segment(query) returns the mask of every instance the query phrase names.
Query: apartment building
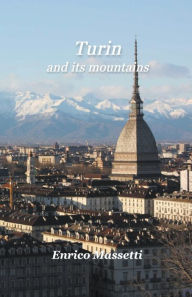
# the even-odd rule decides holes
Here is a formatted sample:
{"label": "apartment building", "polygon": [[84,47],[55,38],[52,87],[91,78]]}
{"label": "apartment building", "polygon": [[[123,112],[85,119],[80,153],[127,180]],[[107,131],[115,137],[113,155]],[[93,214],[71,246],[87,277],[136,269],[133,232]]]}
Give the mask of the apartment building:
{"label": "apartment building", "polygon": [[81,261],[72,259],[63,261],[52,260],[53,251],[56,250],[63,252],[73,252],[78,249],[78,252],[85,253],[77,244],[70,244],[69,242],[51,243],[40,243],[29,236],[25,236],[20,239],[7,241],[5,240],[1,240],[0,245],[0,296],[3,297],[60,297],[64,296],[69,297],[90,297],[89,290],[89,261]]}
{"label": "apartment building", "polygon": [[132,215],[124,213],[115,213],[110,215],[102,215],[89,218],[82,216],[82,220],[72,224],[67,224],[61,228],[52,228],[50,232],[43,232],[43,240],[46,242],[54,242],[60,240],[65,240],[72,243],[76,241],[82,244],[82,248],[92,253],[113,253],[142,252],[142,259],[130,260],[121,259],[115,260],[99,259],[93,260],[92,267],[92,275],[91,296],[96,297],[134,297],[143,297],[145,293],[150,292],[151,296],[155,297],[164,296],[169,292],[171,296],[177,296],[178,291],[173,284],[173,277],[168,269],[162,266],[162,258],[167,257],[167,250],[160,241],[160,232],[158,232],[158,221],[150,216],[144,215]]}
{"label": "apartment building", "polygon": [[192,193],[186,192],[175,192],[172,194],[164,194],[166,195],[160,197],[156,197],[154,200],[154,216],[161,219],[166,219],[176,221],[180,221],[184,223],[187,223],[192,222]]}

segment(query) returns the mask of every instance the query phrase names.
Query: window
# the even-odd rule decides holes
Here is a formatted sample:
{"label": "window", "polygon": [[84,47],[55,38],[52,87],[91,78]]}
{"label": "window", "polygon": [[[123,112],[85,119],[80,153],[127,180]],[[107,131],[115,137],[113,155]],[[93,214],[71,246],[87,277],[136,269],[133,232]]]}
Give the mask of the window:
{"label": "window", "polygon": [[140,280],[141,278],[141,271],[137,271],[137,280]]}
{"label": "window", "polygon": [[123,281],[127,281],[128,279],[128,272],[123,272]]}
{"label": "window", "polygon": [[137,259],[136,262],[136,266],[141,266],[142,262],[140,259]]}
{"label": "window", "polygon": [[125,267],[129,266],[128,265],[128,260],[123,260],[122,262],[122,266]]}
{"label": "window", "polygon": [[154,250],[152,251],[154,256],[157,256],[157,250],[156,249],[152,249]]}

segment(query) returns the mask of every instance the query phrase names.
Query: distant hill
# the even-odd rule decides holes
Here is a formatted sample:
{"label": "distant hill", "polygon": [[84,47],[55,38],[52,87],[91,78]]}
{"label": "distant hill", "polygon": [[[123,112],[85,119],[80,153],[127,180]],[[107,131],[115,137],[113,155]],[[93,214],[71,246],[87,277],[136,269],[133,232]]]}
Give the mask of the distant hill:
{"label": "distant hill", "polygon": [[[0,92],[0,143],[48,143],[56,141],[63,143],[71,142],[72,143],[83,143],[87,141],[91,143],[108,143],[115,142],[120,132],[128,117],[129,109],[129,103],[127,99],[114,99],[102,100],[90,94],[84,97],[72,98],[57,96],[50,94],[43,95],[32,92],[18,92],[14,93],[4,92]],[[177,99],[179,100],[149,100],[144,101],[144,110],[145,118],[158,141],[192,141],[192,100]]]}

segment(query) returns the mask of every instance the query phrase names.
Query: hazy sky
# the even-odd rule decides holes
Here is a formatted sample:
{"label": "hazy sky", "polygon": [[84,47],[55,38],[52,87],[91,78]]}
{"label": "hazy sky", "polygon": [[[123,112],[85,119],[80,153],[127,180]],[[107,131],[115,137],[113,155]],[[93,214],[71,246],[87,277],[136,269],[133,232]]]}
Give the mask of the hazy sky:
{"label": "hazy sky", "polygon": [[[0,20],[0,34],[1,38],[0,49],[1,56],[0,83],[0,90],[28,90],[43,93],[51,92],[57,95],[72,96],[82,96],[88,93],[92,93],[102,98],[128,98],[131,92],[132,84],[132,74],[68,74],[55,74],[46,72],[47,66],[51,64],[63,64],[67,61],[72,62],[90,63],[91,62],[105,64],[131,64],[133,60],[134,39],[137,34],[139,62],[143,65],[151,63],[151,69],[148,74],[140,75],[141,94],[143,98],[154,99],[165,98],[190,98],[192,91],[191,79],[192,59],[192,0],[186,0],[145,0],[135,1],[127,0],[123,1],[103,0],[92,1],[84,0],[75,1],[57,0],[25,1],[11,0],[9,1],[1,1]],[[113,44],[120,44],[123,48],[121,57],[97,57],[91,60],[86,56],[81,57],[76,56],[77,49],[75,43],[79,40],[85,40],[92,44],[107,44],[110,39]]]}

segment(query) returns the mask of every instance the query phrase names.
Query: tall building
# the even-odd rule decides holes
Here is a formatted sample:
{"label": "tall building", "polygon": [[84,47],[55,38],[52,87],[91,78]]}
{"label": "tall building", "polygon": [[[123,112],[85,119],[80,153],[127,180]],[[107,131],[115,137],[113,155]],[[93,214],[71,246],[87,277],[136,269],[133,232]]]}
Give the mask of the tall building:
{"label": "tall building", "polygon": [[58,150],[59,149],[59,145],[58,142],[55,142],[54,147],[55,150]]}
{"label": "tall building", "polygon": [[102,170],[104,166],[103,157],[102,156],[102,152],[98,152],[100,153],[97,153],[97,158],[96,156],[94,163],[92,164]]}
{"label": "tall building", "polygon": [[35,159],[31,152],[30,152],[28,156],[27,163],[26,179],[26,182],[29,184],[34,184],[35,182]]}
{"label": "tall building", "polygon": [[185,143],[180,143],[179,146],[179,153],[181,154],[185,152],[186,152],[189,147],[189,144]]}
{"label": "tall building", "polygon": [[185,170],[180,171],[180,190],[183,191],[187,191],[192,192],[192,161],[190,158],[187,162],[187,169]]}
{"label": "tall building", "polygon": [[130,103],[130,111],[129,118],[127,122],[122,130],[118,139],[114,156],[114,162],[113,162],[111,179],[116,180],[124,181],[129,180],[135,178],[155,177],[160,175],[160,165],[158,157],[158,153],[156,143],[153,135],[149,127],[143,118],[143,102],[140,97],[139,90],[138,80],[137,49],[137,41],[135,41],[135,66],[134,79],[133,94]]}

